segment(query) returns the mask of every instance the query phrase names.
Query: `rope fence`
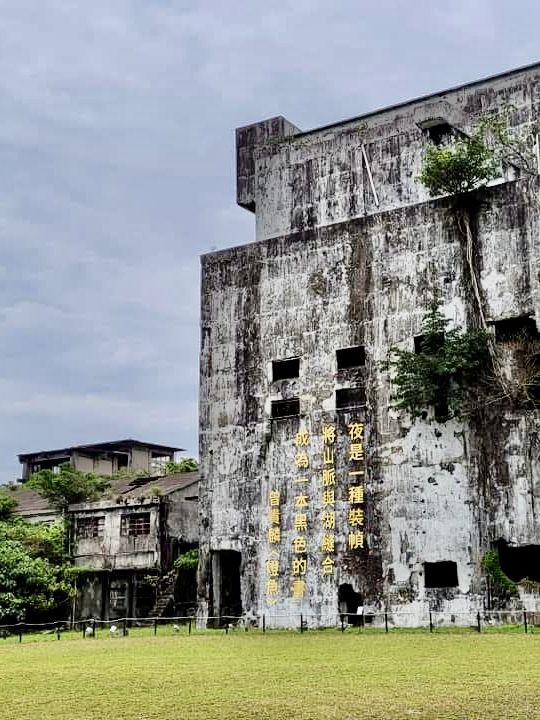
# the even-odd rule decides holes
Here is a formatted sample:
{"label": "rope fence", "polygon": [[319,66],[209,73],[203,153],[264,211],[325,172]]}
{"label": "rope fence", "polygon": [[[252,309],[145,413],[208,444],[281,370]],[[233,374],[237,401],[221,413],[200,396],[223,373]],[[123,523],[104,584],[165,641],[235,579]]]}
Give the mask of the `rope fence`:
{"label": "rope fence", "polygon": [[209,633],[229,634],[241,631],[248,632],[267,633],[279,631],[295,631],[299,633],[334,630],[340,633],[377,633],[386,634],[398,632],[431,633],[458,632],[486,633],[509,632],[533,633],[540,630],[540,611],[490,611],[454,613],[430,611],[418,621],[418,614],[402,612],[354,613],[342,613],[335,617],[335,622],[322,627],[319,616],[307,614],[279,614],[263,615],[259,617],[224,615],[207,617],[206,627],[201,627],[193,615],[162,617],[125,617],[108,620],[101,620],[94,618],[44,623],[28,623],[24,622],[0,625],[0,648],[3,641],[45,640],[49,639],[59,641],[64,637],[71,639],[78,638],[86,640],[109,637],[114,638],[163,636],[168,635],[188,636]]}

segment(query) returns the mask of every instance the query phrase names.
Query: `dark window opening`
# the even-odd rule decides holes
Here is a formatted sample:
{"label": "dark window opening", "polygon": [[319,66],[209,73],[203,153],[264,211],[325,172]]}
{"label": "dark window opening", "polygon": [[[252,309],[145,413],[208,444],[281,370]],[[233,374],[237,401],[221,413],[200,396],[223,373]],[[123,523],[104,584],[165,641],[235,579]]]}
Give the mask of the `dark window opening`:
{"label": "dark window opening", "polygon": [[424,129],[433,145],[439,146],[446,142],[448,142],[454,135],[452,127],[448,122],[440,122]]}
{"label": "dark window opening", "polygon": [[115,619],[120,617],[124,617],[129,614],[130,594],[128,580],[115,579],[111,581],[109,589],[109,619]]}
{"label": "dark window opening", "polygon": [[150,531],[150,513],[135,513],[128,515],[123,515],[121,519],[121,535],[133,537],[140,536],[149,535]]}
{"label": "dark window opening", "polygon": [[457,564],[452,561],[441,561],[432,563],[428,562],[424,563],[425,583],[425,588],[441,588],[454,587],[458,586]]}
{"label": "dark window opening", "polygon": [[125,468],[127,468],[129,463],[129,456],[126,454],[118,454],[117,457],[117,465],[118,469]]}
{"label": "dark window opening", "polygon": [[344,388],[336,390],[336,409],[344,409],[359,406],[365,406],[366,402],[365,387],[358,387],[356,388]]}
{"label": "dark window opening", "polygon": [[272,401],[271,406],[271,417],[275,419],[299,416],[300,410],[298,397],[293,399],[285,400]]}
{"label": "dark window opening", "polygon": [[415,354],[425,353],[426,354],[435,354],[444,348],[444,333],[437,333],[429,336],[423,335],[414,336],[414,350]]}
{"label": "dark window opening", "polygon": [[185,501],[192,502],[197,502],[199,498],[198,499],[198,495],[194,496],[189,496],[185,497]]}
{"label": "dark window opening", "polygon": [[536,340],[539,337],[534,318],[524,316],[497,321],[493,323],[495,330],[496,342],[509,342],[518,339]]}
{"label": "dark window opening", "polygon": [[511,547],[503,538],[497,543],[501,570],[505,573],[510,580],[517,582],[526,579],[536,582],[540,582],[540,546],[536,545],[524,545],[516,547]]}
{"label": "dark window opening", "polygon": [[290,359],[272,361],[272,375],[273,381],[295,378],[299,378],[299,365],[300,361],[299,358],[292,358]]}
{"label": "dark window opening", "polygon": [[356,592],[350,584],[346,583],[339,586],[338,591],[338,601],[339,611],[342,617],[341,619],[351,625],[355,625],[360,624],[361,618],[361,613],[358,615],[358,608],[362,608],[363,604],[362,595]]}
{"label": "dark window opening", "polygon": [[104,516],[96,516],[94,517],[77,518],[76,523],[76,533],[78,539],[86,539],[103,537],[104,531]]}
{"label": "dark window opening", "polygon": [[362,345],[353,347],[340,349],[336,350],[337,368],[340,369],[344,369],[365,366],[365,349]]}

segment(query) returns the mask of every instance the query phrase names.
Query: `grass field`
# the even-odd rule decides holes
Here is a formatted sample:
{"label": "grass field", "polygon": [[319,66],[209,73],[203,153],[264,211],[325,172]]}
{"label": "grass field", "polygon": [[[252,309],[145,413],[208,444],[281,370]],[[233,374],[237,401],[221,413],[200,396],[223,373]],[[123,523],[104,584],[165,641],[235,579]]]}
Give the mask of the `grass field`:
{"label": "grass field", "polygon": [[418,634],[374,635],[328,631],[304,633],[242,633],[80,640],[0,645],[0,717],[4,720],[148,720],[248,720],[365,720],[414,718],[505,719],[540,718],[540,635],[495,634],[487,635]]}

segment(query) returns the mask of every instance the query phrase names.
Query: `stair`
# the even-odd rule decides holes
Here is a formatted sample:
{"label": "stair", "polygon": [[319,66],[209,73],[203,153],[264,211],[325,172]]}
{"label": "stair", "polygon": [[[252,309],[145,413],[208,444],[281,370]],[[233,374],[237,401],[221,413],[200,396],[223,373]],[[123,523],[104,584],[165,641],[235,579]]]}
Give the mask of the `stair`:
{"label": "stair", "polygon": [[151,617],[162,617],[170,614],[174,604],[174,590],[177,578],[177,573],[169,573],[169,575],[163,577],[158,587],[156,598],[154,605],[151,612]]}

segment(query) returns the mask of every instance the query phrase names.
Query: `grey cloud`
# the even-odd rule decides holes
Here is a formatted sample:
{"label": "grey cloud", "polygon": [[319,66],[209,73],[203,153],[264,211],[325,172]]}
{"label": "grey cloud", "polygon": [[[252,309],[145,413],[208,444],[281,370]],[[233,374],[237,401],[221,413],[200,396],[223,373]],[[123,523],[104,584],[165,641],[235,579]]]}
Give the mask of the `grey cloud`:
{"label": "grey cloud", "polygon": [[535,60],[540,9],[535,3],[470,2],[438,3],[383,0],[375,5],[356,1],[284,0],[278,3],[203,0],[188,2],[145,0],[48,0],[19,0],[0,4],[0,250],[0,482],[17,476],[16,452],[131,436],[185,446],[194,455],[197,451],[197,412],[199,253],[253,240],[254,218],[234,205],[234,127],[280,113],[306,129]]}

